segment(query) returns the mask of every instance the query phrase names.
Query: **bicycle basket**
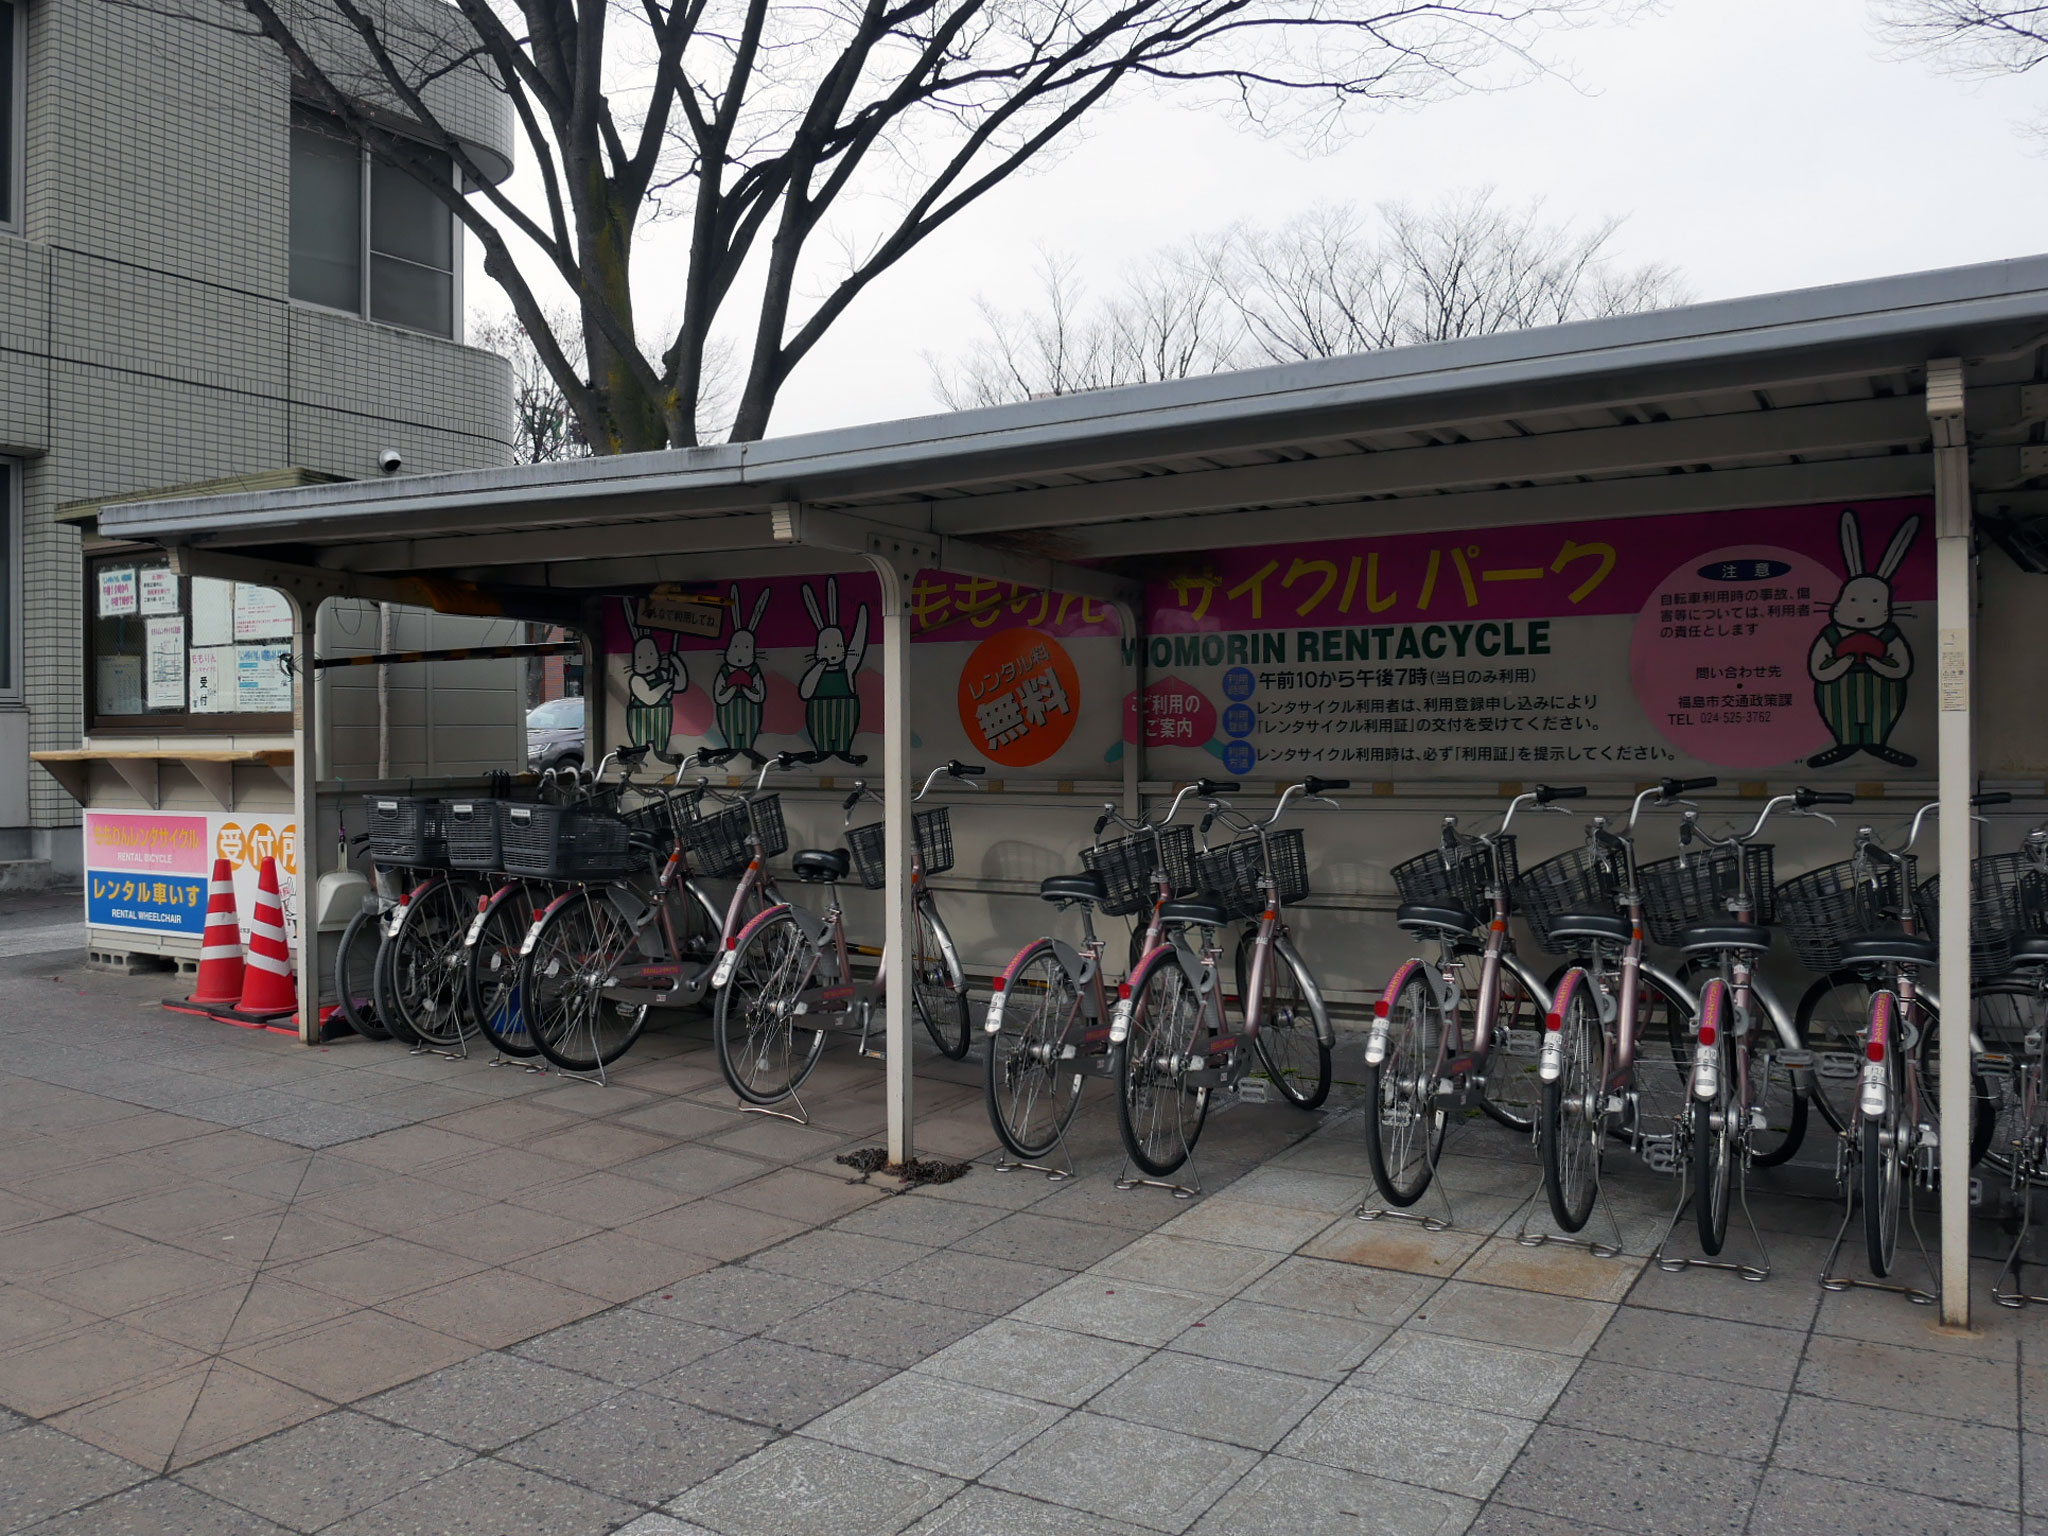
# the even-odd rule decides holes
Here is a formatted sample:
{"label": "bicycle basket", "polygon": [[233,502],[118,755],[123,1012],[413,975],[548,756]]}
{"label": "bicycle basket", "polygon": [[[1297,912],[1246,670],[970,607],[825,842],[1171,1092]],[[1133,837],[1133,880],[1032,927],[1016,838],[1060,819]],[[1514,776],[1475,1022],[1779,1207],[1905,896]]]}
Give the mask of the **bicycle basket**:
{"label": "bicycle basket", "polygon": [[1403,903],[1454,908],[1476,917],[1490,915],[1491,905],[1487,893],[1493,881],[1493,865],[1496,858],[1507,883],[1512,885],[1517,875],[1515,839],[1512,835],[1495,839],[1492,859],[1484,846],[1463,849],[1455,864],[1447,868],[1440,848],[1395,865],[1390,872]]}
{"label": "bicycle basket", "polygon": [[652,840],[658,853],[664,856],[674,843],[676,836],[671,801],[665,796],[657,796],[622,814],[621,818],[631,834]]}
{"label": "bicycle basket", "polygon": [[878,821],[849,829],[845,835],[851,864],[862,886],[869,890],[883,889],[886,883],[886,866],[885,851],[886,823]]}
{"label": "bicycle basket", "polygon": [[950,823],[950,807],[942,806],[915,813],[913,823],[919,858],[924,874],[930,876],[947,872],[954,867],[955,859]]}
{"label": "bicycle basket", "polygon": [[684,821],[682,831],[692,870],[698,875],[709,878],[731,878],[745,868],[751,857],[749,806],[741,804],[724,807],[708,815],[694,815]]}
{"label": "bicycle basket", "polygon": [[452,869],[495,870],[500,868],[499,799],[445,801],[441,809],[447,863]]}
{"label": "bicycle basket", "polygon": [[1885,860],[1860,864],[1855,859],[1822,867],[1780,883],[1774,895],[1777,918],[1802,966],[1823,973],[1842,968],[1841,943],[1871,932],[1906,909],[1904,892],[1910,888],[1912,859],[1904,875]]}
{"label": "bicycle basket", "polygon": [[439,867],[446,862],[447,853],[442,827],[441,805],[438,800],[413,796],[367,795],[363,803],[371,855],[377,862],[419,867]]}
{"label": "bicycle basket", "polygon": [[789,842],[779,794],[766,794],[747,802],[748,819],[754,837],[762,845],[763,857],[777,857],[787,851]]}
{"label": "bicycle basket", "polygon": [[1756,923],[1775,922],[1774,845],[1752,844],[1742,848],[1739,859],[1734,849],[1708,849],[1638,866],[1638,883],[1650,936],[1661,945],[1676,946],[1685,930],[1707,924],[1732,922],[1732,902],[1741,894],[1744,874]]}
{"label": "bicycle basket", "polygon": [[590,880],[615,878],[645,864],[644,855],[630,847],[630,832],[623,819],[573,806],[505,804],[500,825],[501,857],[506,873],[539,879]]}
{"label": "bicycle basket", "polygon": [[1252,916],[1265,908],[1264,876],[1268,856],[1280,905],[1301,901],[1309,893],[1303,832],[1297,827],[1266,834],[1264,850],[1259,835],[1245,836],[1220,848],[1203,851],[1196,859],[1200,888],[1216,895],[1227,914],[1233,919]]}
{"label": "bicycle basket", "polygon": [[1615,913],[1619,898],[1619,887],[1606,859],[1592,849],[1582,845],[1522,871],[1513,884],[1513,907],[1525,917],[1540,948],[1552,954],[1566,954],[1572,945],[1553,938],[1552,927],[1565,915]]}
{"label": "bicycle basket", "polygon": [[1191,896],[1195,885],[1193,828],[1183,825],[1160,828],[1156,836],[1150,831],[1096,845],[1081,852],[1084,867],[1102,878],[1108,897],[1098,908],[1106,915],[1121,916],[1148,910],[1155,893],[1152,877],[1163,865],[1173,896]]}
{"label": "bicycle basket", "polygon": [[[1970,945],[1973,975],[1990,977],[2010,968],[2013,940],[2034,930],[2031,914],[2039,910],[2042,876],[2023,852],[1977,858],[1971,864]],[[1936,938],[1940,927],[1940,878],[1937,874],[1920,884],[1914,901],[1922,934]]]}

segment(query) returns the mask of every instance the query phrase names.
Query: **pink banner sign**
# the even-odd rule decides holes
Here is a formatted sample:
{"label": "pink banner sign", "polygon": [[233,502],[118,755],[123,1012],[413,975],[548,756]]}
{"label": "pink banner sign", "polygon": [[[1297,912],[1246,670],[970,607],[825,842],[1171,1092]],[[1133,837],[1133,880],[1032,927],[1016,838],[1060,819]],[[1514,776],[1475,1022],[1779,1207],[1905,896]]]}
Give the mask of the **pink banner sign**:
{"label": "pink banner sign", "polygon": [[203,815],[187,815],[90,811],[85,817],[85,862],[88,869],[157,874],[207,874],[210,869],[210,844],[208,818]]}

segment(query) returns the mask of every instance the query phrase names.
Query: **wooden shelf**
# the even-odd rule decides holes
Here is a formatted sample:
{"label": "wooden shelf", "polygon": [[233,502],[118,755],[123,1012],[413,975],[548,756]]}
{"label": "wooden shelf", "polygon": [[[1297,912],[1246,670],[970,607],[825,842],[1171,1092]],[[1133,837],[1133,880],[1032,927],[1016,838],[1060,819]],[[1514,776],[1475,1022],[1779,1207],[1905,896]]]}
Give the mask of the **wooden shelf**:
{"label": "wooden shelf", "polygon": [[237,765],[258,765],[270,768],[288,789],[292,786],[294,753],[290,748],[240,749],[90,747],[30,753],[81,805],[88,805],[90,763],[106,762],[151,809],[161,806],[161,767],[166,762],[181,765],[223,810],[234,810],[233,771]]}

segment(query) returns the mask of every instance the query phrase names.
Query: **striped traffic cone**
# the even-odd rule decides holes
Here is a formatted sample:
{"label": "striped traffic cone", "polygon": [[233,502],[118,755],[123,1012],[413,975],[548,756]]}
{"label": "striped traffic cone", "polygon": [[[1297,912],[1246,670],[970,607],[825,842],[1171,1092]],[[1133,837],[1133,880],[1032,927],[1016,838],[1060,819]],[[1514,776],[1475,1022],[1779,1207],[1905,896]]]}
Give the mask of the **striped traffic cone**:
{"label": "striped traffic cone", "polygon": [[194,992],[188,999],[166,999],[163,1005],[176,1011],[206,1014],[220,1008],[232,1009],[238,1004],[244,984],[244,966],[230,861],[217,857],[209,886],[207,914]]}
{"label": "striped traffic cone", "polygon": [[274,857],[263,860],[257,896],[251,921],[243,991],[233,1012],[245,1019],[279,1017],[295,1012],[297,1004]]}

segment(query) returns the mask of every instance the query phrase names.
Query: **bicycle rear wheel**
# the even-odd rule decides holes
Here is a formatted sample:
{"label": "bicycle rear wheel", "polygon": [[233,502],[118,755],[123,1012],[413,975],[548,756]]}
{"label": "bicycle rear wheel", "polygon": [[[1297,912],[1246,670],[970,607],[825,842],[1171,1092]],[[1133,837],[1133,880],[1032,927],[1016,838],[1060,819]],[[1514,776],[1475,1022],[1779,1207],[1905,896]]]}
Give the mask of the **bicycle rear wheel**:
{"label": "bicycle rear wheel", "polygon": [[1048,1155],[1060,1140],[1078,1107],[1085,1079],[1079,1063],[1064,1053],[1080,1044],[1081,996],[1078,980],[1062,964],[1050,939],[1039,939],[1014,960],[1002,979],[1000,1030],[986,1042],[985,1091],[990,1119],[1007,1151],[1027,1161]]}
{"label": "bicycle rear wheel", "polygon": [[1896,1257],[1898,1230],[1909,1168],[1911,1120],[1905,1100],[1904,1057],[1899,1050],[1899,1000],[1887,989],[1872,994],[1867,1040],[1882,1026],[1888,1045],[1883,1062],[1887,1088],[1885,1113],[1880,1116],[1860,1116],[1861,1174],[1867,1261],[1874,1277],[1888,1277]]}
{"label": "bicycle rear wheel", "polygon": [[1407,1207],[1420,1198],[1431,1182],[1447,1124],[1446,1111],[1436,1102],[1436,1087],[1441,1071],[1445,1030],[1441,1007],[1420,966],[1410,970],[1393,997],[1386,998],[1388,1037],[1383,1061],[1366,1066],[1367,1103],[1370,1110],[1365,1119],[1365,1137],[1370,1165],[1381,1196],[1393,1207]]}
{"label": "bicycle rear wheel", "polygon": [[525,1059],[538,1055],[538,1048],[527,1026],[521,986],[521,947],[535,917],[531,892],[523,886],[499,899],[484,915],[474,943],[468,945],[465,980],[473,1016],[494,1047],[507,1056]]}
{"label": "bicycle rear wheel", "polygon": [[334,986],[341,1013],[358,1035],[371,1040],[387,1040],[391,1036],[378,1017],[376,997],[376,962],[383,935],[378,912],[367,906],[353,916],[344,931],[337,950],[334,971]]}
{"label": "bicycle rear wheel", "polygon": [[927,897],[916,904],[915,949],[911,969],[915,1009],[942,1055],[955,1060],[965,1058],[970,1047],[970,1014],[966,982],[955,951]]}
{"label": "bicycle rear wheel", "polygon": [[1719,1255],[1726,1238],[1742,1108],[1735,1100],[1734,1058],[1728,1033],[1732,1023],[1732,1001],[1726,980],[1717,976],[1706,981],[1699,994],[1699,1035],[1713,1030],[1714,1043],[1707,1048],[1715,1054],[1718,1088],[1711,1098],[1692,1093],[1688,1108],[1691,1124],[1691,1167],[1695,1185],[1693,1200],[1699,1240],[1706,1255]]}
{"label": "bicycle rear wheel", "polygon": [[618,968],[639,953],[634,930],[602,891],[584,888],[555,906],[542,921],[521,967],[519,984],[525,1025],[533,1046],[552,1064],[562,1071],[591,1072],[612,1064],[625,1054],[644,1027],[647,1003],[606,996]]}
{"label": "bicycle rear wheel", "polygon": [[1176,949],[1159,950],[1131,982],[1132,1002],[1128,1038],[1115,1050],[1119,1126],[1129,1157],[1148,1177],[1163,1178],[1177,1170],[1191,1154],[1205,1122],[1209,1096],[1208,1083],[1195,1077],[1211,1068],[1205,1047],[1208,1036],[1202,997],[1189,981]]}
{"label": "bicycle rear wheel", "polygon": [[[2035,1144],[2036,1107],[2041,1096],[2028,1088],[2029,1074],[2035,1070],[2043,1035],[2048,1032],[2048,998],[2032,980],[2004,979],[1973,989],[1976,1030],[1986,1050],[2006,1055],[2010,1063],[2006,1073],[1978,1073],[1986,1131],[1982,1160],[2007,1173],[2013,1173],[2016,1155],[2033,1167],[2034,1159],[2025,1150]],[[1938,1074],[1929,1071],[1930,1091],[1938,1094]],[[1938,1068],[1938,1050],[1931,1052],[1928,1065]],[[2028,1040],[2036,1041],[2035,1051],[2028,1050]]]}
{"label": "bicycle rear wheel", "polygon": [[1543,1083],[1539,1127],[1544,1185],[1555,1221],[1566,1232],[1577,1232],[1585,1226],[1598,1193],[1599,1165],[1605,1122],[1607,1044],[1589,975],[1574,967],[1559,981],[1549,1018],[1555,1020],[1562,1068],[1556,1080]]}
{"label": "bicycle rear wheel", "polygon": [[1486,1114],[1509,1130],[1527,1133],[1536,1126],[1540,1113],[1541,1083],[1538,1068],[1538,1052],[1544,1030],[1543,1006],[1515,970],[1503,963],[1500,972],[1500,995],[1496,1008],[1480,1106]]}
{"label": "bicycle rear wheel", "polygon": [[[1331,1049],[1321,1041],[1312,985],[1300,961],[1277,941],[1270,950],[1263,980],[1259,1031],[1253,1041],[1262,1066],[1283,1097],[1297,1108],[1313,1111],[1327,1099],[1332,1079]],[[1235,951],[1238,994],[1246,1016],[1250,1015],[1250,969],[1256,942],[1256,928],[1246,928]]]}
{"label": "bicycle rear wheel", "polygon": [[467,1008],[463,940],[475,901],[468,888],[443,878],[432,883],[410,905],[391,943],[395,951],[391,970],[393,990],[405,1024],[421,1042],[438,1046],[457,1046],[475,1027]]}
{"label": "bicycle rear wheel", "polygon": [[[1807,1093],[1798,1086],[1791,1070],[1778,1059],[1781,1045],[1769,1012],[1753,991],[1754,1022],[1748,1039],[1751,1107],[1762,1111],[1763,1126],[1748,1128],[1748,1164],[1753,1167],[1776,1167],[1790,1161],[1802,1147],[1810,1116]],[[1720,974],[1715,965],[1695,955],[1678,973],[1679,979],[1694,988],[1703,987],[1708,979]]]}
{"label": "bicycle rear wheel", "polygon": [[740,941],[729,980],[719,992],[714,1015],[714,1039],[721,1068],[734,1092],[746,1102],[769,1106],[793,1095],[814,1068],[824,1047],[825,1032],[795,1027],[796,1007],[806,988],[835,981],[836,962],[810,945],[792,913],[785,909],[766,918]]}

